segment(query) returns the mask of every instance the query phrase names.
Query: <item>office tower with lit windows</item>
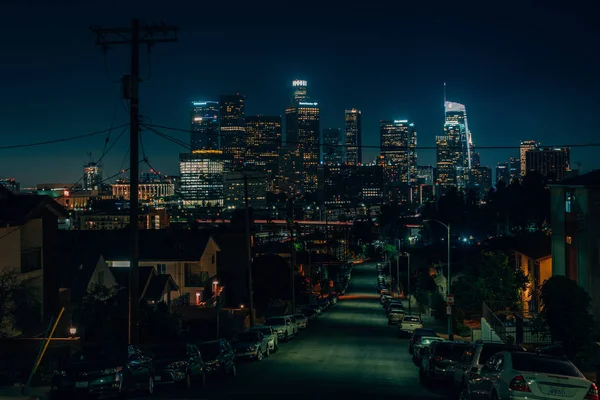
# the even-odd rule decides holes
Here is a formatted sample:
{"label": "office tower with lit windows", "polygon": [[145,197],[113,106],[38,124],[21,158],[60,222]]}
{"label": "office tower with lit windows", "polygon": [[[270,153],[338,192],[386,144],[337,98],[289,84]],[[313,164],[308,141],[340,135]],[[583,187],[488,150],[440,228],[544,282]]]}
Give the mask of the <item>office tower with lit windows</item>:
{"label": "office tower with lit windows", "polygon": [[380,121],[380,132],[381,154],[384,158],[387,171],[388,179],[392,182],[398,182],[404,184],[415,184],[417,177],[417,154],[416,150],[417,142],[417,133],[413,124],[407,120],[395,120],[393,121]]}
{"label": "office tower with lit windows", "polygon": [[245,151],[246,132],[245,115],[245,96],[238,94],[233,95],[222,95],[220,98],[220,132],[221,148],[225,157],[232,157],[234,169],[243,166]]}
{"label": "office tower with lit windows", "polygon": [[95,162],[90,161],[84,165],[83,190],[99,190],[102,183],[102,168],[100,164]]}
{"label": "office tower with lit windows", "polygon": [[325,128],[322,135],[323,139],[323,163],[327,165],[340,165],[344,163],[345,159],[344,155],[345,153],[345,136],[341,129],[337,128]]}
{"label": "office tower with lit windows", "polygon": [[521,140],[520,143],[520,177],[525,176],[527,171],[527,163],[526,165],[527,160],[526,153],[530,150],[535,149],[538,145],[535,140]]}
{"label": "office tower with lit windows", "polygon": [[476,191],[478,195],[482,198],[488,193],[492,186],[492,171],[490,167],[484,166],[479,166],[471,168],[471,176],[469,182],[469,188]]}
{"label": "office tower with lit windows", "polygon": [[224,173],[224,207],[229,209],[244,208],[245,203],[246,181],[247,178],[247,184],[248,202],[250,207],[255,210],[266,209],[266,193],[267,191],[266,176],[263,171],[246,171],[242,172],[234,171]]}
{"label": "office tower with lit windows", "polygon": [[20,190],[20,183],[18,182],[13,178],[3,178],[5,179],[0,179],[0,186],[2,186],[14,193],[18,193]]}
{"label": "office tower with lit windows", "polygon": [[216,101],[192,101],[191,118],[190,145],[192,150],[219,150],[219,103]]}
{"label": "office tower with lit windows", "polygon": [[307,92],[307,81],[297,80],[293,82],[293,91],[290,106],[286,108],[286,146],[290,146],[295,148],[302,154],[302,189],[307,193],[312,193],[318,190],[318,168],[320,161],[320,109],[318,103],[310,99]]}
{"label": "office tower with lit windows", "polygon": [[199,206],[204,207],[219,206],[223,206],[224,192],[224,173],[229,170],[230,162],[220,150],[197,150],[191,153],[181,153],[179,165],[180,175],[180,193],[185,207],[194,207]]}
{"label": "office tower with lit windows", "polygon": [[346,155],[346,163],[352,165],[358,165],[362,163],[362,134],[361,115],[361,111],[356,109],[345,110],[345,133]]}
{"label": "office tower with lit windows", "polygon": [[437,174],[436,179],[436,184],[444,190],[451,186],[456,186],[457,176],[457,170],[455,164],[455,146],[452,145],[451,140],[448,136],[436,136],[436,170]]}
{"label": "office tower with lit windows", "polygon": [[282,143],[282,116],[264,116],[246,116],[246,147],[245,168],[259,170],[264,173],[267,184],[267,190],[271,192],[274,191],[274,183],[278,170],[278,163],[279,153]]}
{"label": "office tower with lit windows", "polygon": [[496,167],[496,173],[495,182],[498,183],[501,179],[507,186],[515,179],[520,177],[520,159],[510,157],[509,161],[499,163]]}
{"label": "office tower with lit windows", "polygon": [[455,170],[456,180],[455,185],[460,188],[466,188],[470,171],[473,166],[473,151],[472,146],[473,144],[470,130],[469,130],[465,105],[458,103],[449,101],[445,101],[445,115],[444,132],[443,136],[447,138],[447,145],[449,148],[451,161]]}
{"label": "office tower with lit windows", "polygon": [[526,173],[533,172],[537,172],[546,179],[548,183],[557,183],[565,179],[568,170],[570,172],[570,149],[565,147],[556,148],[548,147],[536,147],[526,151]]}

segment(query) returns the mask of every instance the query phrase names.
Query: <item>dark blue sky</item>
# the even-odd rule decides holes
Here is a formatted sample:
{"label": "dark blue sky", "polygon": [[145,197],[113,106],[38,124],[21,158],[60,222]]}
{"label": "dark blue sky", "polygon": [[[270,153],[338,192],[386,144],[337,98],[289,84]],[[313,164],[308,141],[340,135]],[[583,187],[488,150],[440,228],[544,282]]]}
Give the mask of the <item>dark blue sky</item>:
{"label": "dark blue sky", "polygon": [[[379,145],[378,123],[382,119],[409,118],[417,124],[419,145],[432,146],[443,125],[442,82],[448,83],[448,99],[466,104],[475,145],[518,145],[519,139],[535,139],[545,144],[588,143],[597,140],[600,81],[599,30],[594,24],[591,2],[588,9],[531,2],[498,2],[499,8],[486,8],[475,2],[429,2],[421,8],[389,2],[346,2],[334,7],[315,3],[228,2],[168,1],[63,1],[61,6],[49,6],[46,1],[13,1],[2,6],[3,24],[0,46],[3,56],[0,65],[0,136],[4,145],[59,138],[104,129],[128,121],[119,99],[120,86],[109,81],[102,52],[88,26],[127,26],[134,15],[147,22],[162,21],[181,27],[179,43],[156,45],[151,55],[152,78],[141,86],[141,112],[157,124],[187,129],[191,99],[217,99],[219,94],[240,92],[247,94],[247,114],[283,114],[293,79],[307,79],[312,97],[322,105],[322,127],[343,127],[344,108],[362,108],[365,145]],[[104,135],[76,142],[0,152],[0,176],[10,176],[27,185],[44,182],[75,182],[81,175],[81,168],[90,150],[97,158],[103,148]],[[151,164],[163,173],[177,173],[179,147],[147,132],[144,143]],[[117,46],[108,52],[107,70],[113,80],[128,71],[129,48]],[[105,177],[118,171],[128,146],[125,139],[105,159]],[[600,167],[593,148],[572,150],[572,161],[581,161],[584,171]],[[482,163],[491,167],[518,151],[482,150]],[[435,151],[420,151],[420,163],[435,163]],[[142,75],[147,75],[148,63],[143,51]],[[374,158],[375,150],[365,152],[366,160]],[[187,142],[186,133],[172,133]]]}

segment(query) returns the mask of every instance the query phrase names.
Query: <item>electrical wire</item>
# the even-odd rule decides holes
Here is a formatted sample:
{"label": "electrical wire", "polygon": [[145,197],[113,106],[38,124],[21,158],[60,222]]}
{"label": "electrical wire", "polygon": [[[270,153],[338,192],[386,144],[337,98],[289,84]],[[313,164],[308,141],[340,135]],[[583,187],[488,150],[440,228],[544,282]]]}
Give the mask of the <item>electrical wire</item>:
{"label": "electrical wire", "polygon": [[[322,144],[322,143],[316,146],[334,147],[370,149],[391,150],[436,150],[438,146],[392,146],[370,145],[359,145],[337,144]],[[198,132],[187,129],[177,128],[154,124],[144,124],[142,125],[148,128],[164,129],[179,132],[192,133],[199,133],[208,136],[213,136],[226,137],[229,136],[218,133],[212,133]],[[558,148],[570,148],[600,147],[600,143],[584,143],[582,144],[572,144],[550,145],[546,145],[543,147]],[[520,145],[512,145],[510,146],[474,146],[474,150],[491,150],[514,149],[520,149]],[[294,142],[286,141],[285,144],[301,145],[306,144],[301,142]],[[272,140],[256,138],[256,140],[268,142],[272,142]],[[161,132],[162,135],[169,136],[168,135]],[[171,138],[175,140],[180,140],[175,138]]]}
{"label": "electrical wire", "polygon": [[5,150],[21,148],[25,148],[45,145],[52,144],[60,143],[82,139],[99,135],[113,130],[114,129],[118,129],[128,125],[128,123],[126,123],[118,126],[86,134],[64,138],[58,139],[39,142],[35,142],[15,145],[0,146],[0,150]]}
{"label": "electrical wire", "polygon": [[108,52],[106,46],[103,50],[104,66],[107,77],[110,83],[117,83],[122,81],[119,79],[112,79],[108,66],[107,58],[107,54]]}
{"label": "electrical wire", "polygon": [[148,76],[140,79],[141,82],[148,81],[151,79],[152,75],[152,71],[151,54],[152,44],[148,44],[147,47],[147,60],[148,72]]}

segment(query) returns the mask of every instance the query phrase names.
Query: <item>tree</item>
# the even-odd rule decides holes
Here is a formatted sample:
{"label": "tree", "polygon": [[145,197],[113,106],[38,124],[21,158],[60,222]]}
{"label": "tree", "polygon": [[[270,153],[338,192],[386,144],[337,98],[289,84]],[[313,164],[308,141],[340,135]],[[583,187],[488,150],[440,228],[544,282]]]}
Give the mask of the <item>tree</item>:
{"label": "tree", "polygon": [[[128,320],[122,312],[126,311],[126,307],[121,307],[122,311],[119,310],[119,303],[126,304],[127,298],[127,291],[119,291],[117,287],[108,287],[97,284],[89,287],[82,299],[77,306],[75,310],[75,316],[81,329],[82,337],[86,342],[102,343],[109,341],[118,341],[124,338],[119,337],[119,333],[127,332],[123,322]],[[118,295],[123,292],[123,296]]]}
{"label": "tree", "polygon": [[269,301],[274,299],[279,300],[281,299],[286,300],[291,299],[290,276],[290,266],[286,260],[275,254],[267,254],[257,258],[253,263],[252,267],[253,283],[254,303],[256,308],[263,309],[268,305]]}
{"label": "tree", "polygon": [[527,287],[528,278],[521,269],[510,263],[507,255],[500,251],[482,251],[470,264],[462,277],[452,285],[452,290],[456,295],[457,305],[470,310],[479,309],[483,301],[501,303],[507,306],[511,307],[520,305],[522,291]]}
{"label": "tree", "polygon": [[30,285],[30,281],[23,278],[22,274],[16,269],[5,269],[0,272],[0,338],[12,337],[21,334],[24,328],[31,322],[39,323],[39,313],[34,313],[32,307],[36,302],[35,289]]}
{"label": "tree", "polygon": [[590,312],[591,299],[588,293],[574,281],[562,275],[554,275],[540,287],[540,297],[542,308],[540,315],[542,321],[546,324],[552,335],[553,340],[560,341],[567,356],[573,359],[580,348],[586,344],[590,337],[594,325],[593,318]]}

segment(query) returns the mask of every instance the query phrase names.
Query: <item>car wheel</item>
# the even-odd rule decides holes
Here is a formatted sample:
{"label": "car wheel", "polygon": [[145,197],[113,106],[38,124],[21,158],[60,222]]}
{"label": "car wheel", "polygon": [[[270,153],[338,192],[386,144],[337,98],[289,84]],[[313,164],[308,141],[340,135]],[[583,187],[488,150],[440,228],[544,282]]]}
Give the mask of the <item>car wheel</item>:
{"label": "car wheel", "polygon": [[428,378],[426,372],[422,369],[424,368],[420,368],[419,371],[419,379],[421,383],[423,386],[427,386],[429,382],[428,383]]}
{"label": "car wheel", "polygon": [[190,389],[192,386],[192,382],[191,377],[189,371],[187,371],[184,379],[181,384],[184,389]]}
{"label": "car wheel", "polygon": [[287,331],[285,334],[284,341],[287,342],[289,341],[289,337]]}
{"label": "car wheel", "polygon": [[263,359],[263,354],[261,350],[258,350],[256,357],[257,361],[262,361]]}
{"label": "car wheel", "polygon": [[265,357],[269,357],[270,355],[270,350],[268,346],[267,346],[265,354]]}
{"label": "car wheel", "polygon": [[464,386],[462,390],[460,391],[459,400],[469,400],[470,398],[468,388],[467,386]]}
{"label": "car wheel", "polygon": [[497,400],[499,399],[498,395],[496,391],[495,391],[492,393],[491,400]]}
{"label": "car wheel", "polygon": [[153,395],[154,393],[155,388],[154,383],[154,377],[151,375],[150,374],[148,381],[147,395]]}

